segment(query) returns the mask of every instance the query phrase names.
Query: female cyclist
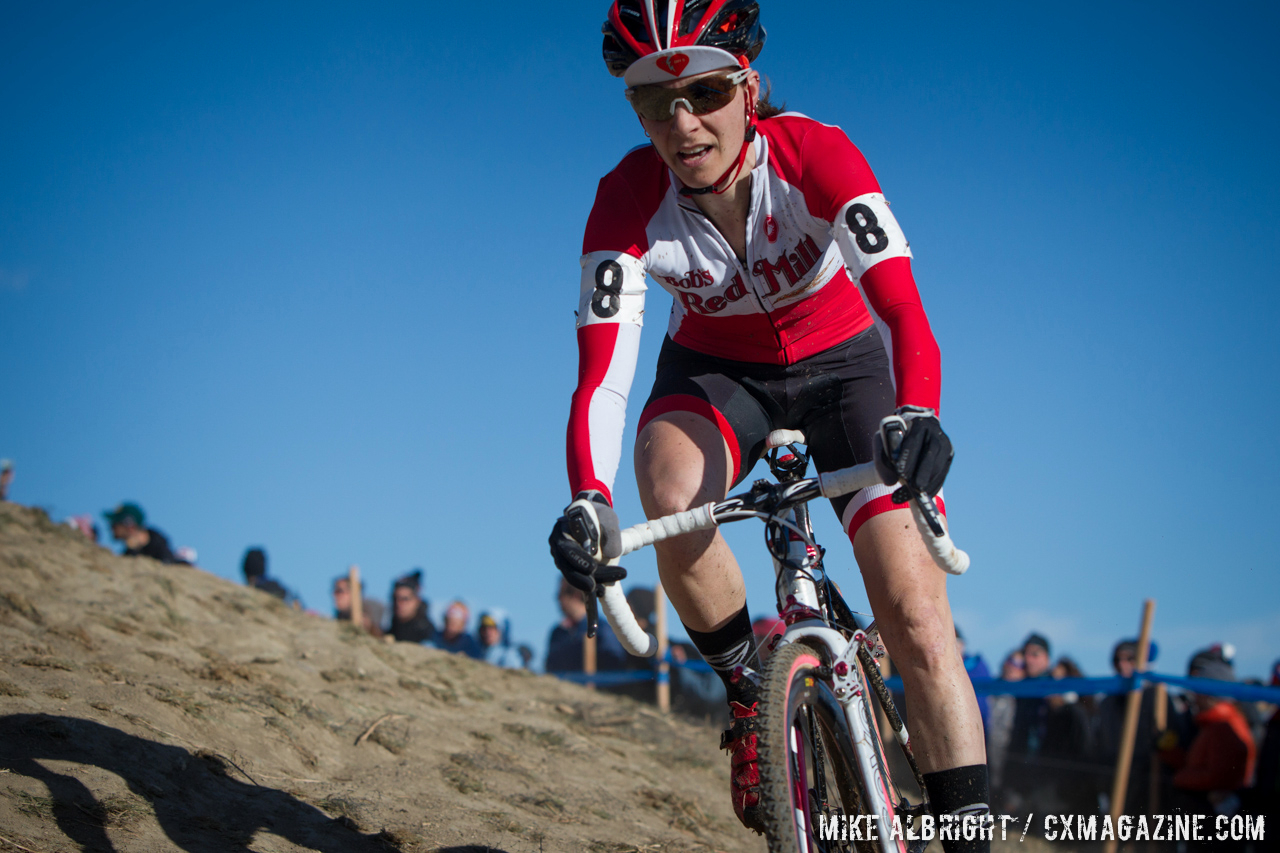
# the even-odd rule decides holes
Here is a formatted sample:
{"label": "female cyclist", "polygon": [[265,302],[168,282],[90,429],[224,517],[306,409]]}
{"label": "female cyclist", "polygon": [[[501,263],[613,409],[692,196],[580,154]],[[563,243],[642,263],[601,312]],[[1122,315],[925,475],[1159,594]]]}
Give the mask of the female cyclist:
{"label": "female cyclist", "polygon": [[[581,363],[568,426],[568,470],[574,502],[600,524],[606,557],[618,555],[610,489],[620,458],[625,406],[636,363],[647,275],[673,295],[674,304],[653,387],[640,419],[634,463],[644,509],[651,518],[720,500],[759,460],[770,430],[803,429],[820,472],[877,458],[916,491],[937,495],[951,462],[951,446],[938,423],[940,356],[913,280],[908,245],[865,159],[840,129],[770,105],[752,65],[766,39],[755,0],[613,0],[604,29],[604,62],[619,77],[651,143],[632,151],[602,180],[586,227],[577,331]],[[983,737],[976,699],[957,650],[944,579],[923,546],[905,504],[893,504],[890,487],[874,487],[832,502],[851,540],[884,641],[903,678],[917,755],[938,814],[982,814],[989,803]],[[720,533],[681,536],[655,546],[661,579],[693,642],[726,683],[732,724],[721,743],[731,754],[731,786],[734,809],[746,827],[762,831],[756,757],[756,682],[733,672],[759,668],[741,571]],[[552,554],[570,582],[589,591],[594,583],[577,514],[567,509],[551,536]],[[910,425],[900,453],[890,460],[873,440],[881,419],[897,411]],[[987,849],[983,841],[945,843],[947,851]]]}

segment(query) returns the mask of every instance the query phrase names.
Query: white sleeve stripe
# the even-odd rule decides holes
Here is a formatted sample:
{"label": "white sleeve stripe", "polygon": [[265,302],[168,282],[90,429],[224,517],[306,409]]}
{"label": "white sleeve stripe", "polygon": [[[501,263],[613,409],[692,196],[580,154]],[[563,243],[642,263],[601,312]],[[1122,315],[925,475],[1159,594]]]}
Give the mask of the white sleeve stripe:
{"label": "white sleeve stripe", "polygon": [[641,327],[634,323],[619,324],[618,334],[605,375],[589,402],[587,416],[591,453],[591,462],[595,477],[612,490],[621,457],[622,438],[625,426],[626,404],[637,365]]}

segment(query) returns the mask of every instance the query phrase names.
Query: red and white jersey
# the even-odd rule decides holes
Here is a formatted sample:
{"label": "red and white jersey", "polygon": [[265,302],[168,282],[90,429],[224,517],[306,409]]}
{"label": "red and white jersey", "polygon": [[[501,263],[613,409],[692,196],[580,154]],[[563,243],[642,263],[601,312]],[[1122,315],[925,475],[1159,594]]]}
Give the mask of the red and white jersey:
{"label": "red and white jersey", "polygon": [[568,462],[571,491],[595,488],[609,495],[620,457],[626,400],[634,374],[648,277],[672,294],[674,302],[667,332],[676,343],[706,354],[743,362],[790,364],[837,345],[877,322],[890,353],[898,403],[939,408],[940,357],[911,273],[909,246],[863,156],[840,129],[790,112],[758,123],[745,256],[739,259],[719,231],[691,199],[678,194],[680,185],[651,146],[634,149],[601,181],[585,232],[577,325],[580,355],[579,380],[572,402],[568,434]]}

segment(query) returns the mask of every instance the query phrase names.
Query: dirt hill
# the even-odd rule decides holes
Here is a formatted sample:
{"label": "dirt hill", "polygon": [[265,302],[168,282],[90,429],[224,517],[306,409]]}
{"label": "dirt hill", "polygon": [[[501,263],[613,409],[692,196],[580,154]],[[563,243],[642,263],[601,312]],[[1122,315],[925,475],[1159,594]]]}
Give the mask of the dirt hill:
{"label": "dirt hill", "polygon": [[271,597],[197,570],[117,557],[35,510],[0,503],[0,850],[57,851],[381,851],[598,851],[762,851],[764,843],[738,825],[728,801],[727,761],[717,749],[718,732],[659,714],[648,707],[544,677],[506,671],[417,645],[381,643],[342,624],[290,610]]}
{"label": "dirt hill", "polygon": [[[764,851],[764,841],[740,827],[732,812],[727,793],[727,759],[716,749],[719,733],[626,699],[600,694],[548,677],[512,672],[413,644],[384,644],[346,625],[288,609],[276,599],[194,569],[114,556],[35,510],[0,502],[0,852],[121,851],[388,853],[562,853],[695,853]],[[1032,838],[993,847],[1030,853],[1048,848]]]}

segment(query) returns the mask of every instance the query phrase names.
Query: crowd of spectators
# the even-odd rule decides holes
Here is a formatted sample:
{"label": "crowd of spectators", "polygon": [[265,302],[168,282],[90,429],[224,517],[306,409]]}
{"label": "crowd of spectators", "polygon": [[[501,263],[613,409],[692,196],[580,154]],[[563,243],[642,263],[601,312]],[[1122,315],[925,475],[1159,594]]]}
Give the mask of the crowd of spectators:
{"label": "crowd of spectators", "polygon": [[[1280,713],[1274,705],[1190,692],[1169,692],[1150,684],[1143,686],[1123,814],[1186,812],[1208,814],[1263,814],[1275,819],[1280,796]],[[1041,697],[991,696],[984,714],[994,806],[1001,813],[1107,814],[1111,809],[1112,782],[1121,748],[1128,692],[1092,696],[1066,690]],[[1081,678],[1085,674],[1069,656],[1052,660],[1050,640],[1035,632],[1002,661],[1000,678],[1012,682]],[[1231,646],[1215,645],[1193,654],[1186,669],[1189,677],[1236,683]],[[1111,657],[1114,675],[1126,680],[1135,674],[1139,643],[1131,639],[1116,643]],[[1279,661],[1272,671],[1271,686],[1280,686]],[[1156,702],[1163,702],[1163,725],[1157,726]]]}

